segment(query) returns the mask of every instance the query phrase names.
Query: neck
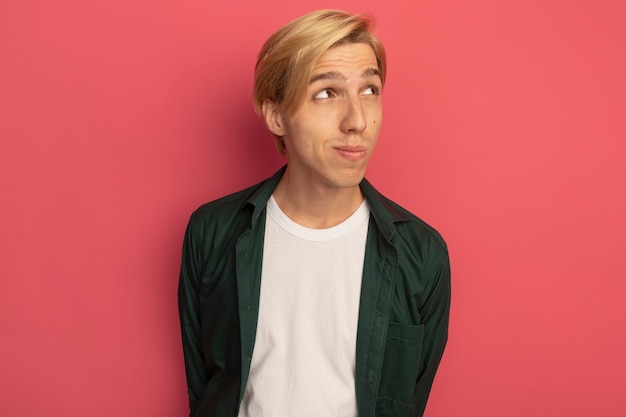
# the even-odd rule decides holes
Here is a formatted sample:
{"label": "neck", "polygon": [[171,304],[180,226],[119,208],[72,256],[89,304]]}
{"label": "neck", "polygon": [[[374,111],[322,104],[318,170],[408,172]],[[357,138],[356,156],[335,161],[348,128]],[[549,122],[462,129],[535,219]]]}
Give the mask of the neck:
{"label": "neck", "polygon": [[290,175],[288,168],[280,181],[273,194],[274,199],[283,212],[293,221],[308,228],[319,229],[332,227],[344,221],[358,209],[364,198],[358,185],[350,187],[314,186],[308,183],[302,183]]}

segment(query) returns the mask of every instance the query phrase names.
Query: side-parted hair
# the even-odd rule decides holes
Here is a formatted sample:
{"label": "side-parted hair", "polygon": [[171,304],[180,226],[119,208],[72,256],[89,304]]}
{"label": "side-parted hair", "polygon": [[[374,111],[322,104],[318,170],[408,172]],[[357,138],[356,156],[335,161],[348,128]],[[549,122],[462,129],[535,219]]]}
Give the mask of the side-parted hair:
{"label": "side-parted hair", "polygon": [[[254,104],[256,112],[262,116],[262,108],[264,100],[269,100],[278,105],[287,117],[293,116],[304,100],[313,67],[318,60],[326,51],[334,46],[346,43],[364,43],[371,46],[376,57],[382,83],[384,86],[386,71],[386,56],[383,44],[373,35],[374,17],[364,14],[352,14],[338,10],[322,10],[305,15],[286,24],[267,39],[259,54],[255,69],[254,86]],[[281,137],[275,135],[277,148],[284,154],[284,144]]]}

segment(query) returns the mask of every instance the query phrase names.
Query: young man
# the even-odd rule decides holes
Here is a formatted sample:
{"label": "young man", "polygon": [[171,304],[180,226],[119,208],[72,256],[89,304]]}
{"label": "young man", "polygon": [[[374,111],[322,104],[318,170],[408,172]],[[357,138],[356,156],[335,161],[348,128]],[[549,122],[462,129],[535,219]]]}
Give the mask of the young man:
{"label": "young man", "polygon": [[385,80],[386,62],[383,46],[372,34],[368,18],[339,11],[318,11],[291,22],[270,37],[260,52],[255,75],[255,106],[288,162],[276,175],[260,184],[205,205],[193,213],[185,236],[179,292],[179,305],[191,417],[326,417],[421,416],[447,339],[450,292],[450,272],[446,246],[439,234],[425,223],[378,193],[364,178],[366,166],[377,142],[382,118],[381,94]]}

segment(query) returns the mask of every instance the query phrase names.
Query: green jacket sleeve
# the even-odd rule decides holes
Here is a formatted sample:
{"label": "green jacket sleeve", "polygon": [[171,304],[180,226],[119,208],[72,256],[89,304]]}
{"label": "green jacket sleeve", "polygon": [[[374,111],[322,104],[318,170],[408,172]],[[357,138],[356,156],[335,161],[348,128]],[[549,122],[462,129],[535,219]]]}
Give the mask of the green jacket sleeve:
{"label": "green jacket sleeve", "polygon": [[424,327],[424,335],[420,369],[414,392],[414,416],[422,416],[424,412],[431,387],[447,341],[451,293],[450,270],[448,251],[445,243],[435,240],[429,246],[430,253],[427,259],[429,259],[428,274],[432,277],[429,283],[428,296],[420,313]]}
{"label": "green jacket sleeve", "polygon": [[208,378],[203,359],[200,319],[199,296],[199,285],[201,281],[201,262],[199,255],[198,240],[195,238],[191,219],[185,234],[183,246],[182,258],[178,292],[178,302],[182,341],[188,389],[189,405],[192,414],[198,403],[203,389],[207,382]]}

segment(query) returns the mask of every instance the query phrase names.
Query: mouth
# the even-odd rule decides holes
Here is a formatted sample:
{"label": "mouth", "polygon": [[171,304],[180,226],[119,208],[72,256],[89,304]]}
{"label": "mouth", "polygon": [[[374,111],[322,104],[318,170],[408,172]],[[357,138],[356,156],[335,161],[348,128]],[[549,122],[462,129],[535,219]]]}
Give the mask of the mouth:
{"label": "mouth", "polygon": [[345,145],[347,146],[338,146],[333,148],[337,154],[343,158],[349,161],[353,162],[357,162],[361,160],[366,157],[367,153],[367,149],[362,146],[351,146]]}

